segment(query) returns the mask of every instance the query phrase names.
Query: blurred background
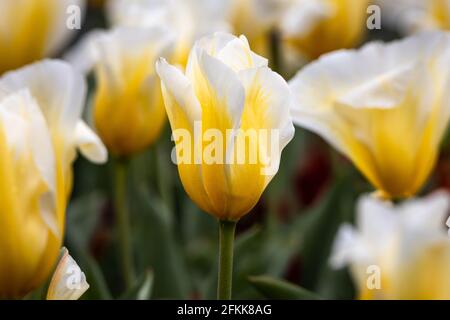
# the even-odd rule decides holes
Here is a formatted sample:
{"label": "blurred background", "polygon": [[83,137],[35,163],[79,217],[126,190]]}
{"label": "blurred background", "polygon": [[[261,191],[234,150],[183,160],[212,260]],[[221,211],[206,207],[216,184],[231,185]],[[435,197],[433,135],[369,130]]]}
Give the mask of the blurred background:
{"label": "blurred background", "polygon": [[[113,198],[113,167],[111,163],[98,167],[79,157],[75,165],[74,188],[67,215],[67,230],[65,244],[86,274],[90,287],[83,299],[137,298],[144,293],[149,298],[214,299],[216,294],[218,243],[217,221],[200,210],[187,196],[180,182],[176,166],[170,159],[173,143],[170,138],[170,129],[167,123],[158,142],[132,159],[128,181],[128,199],[132,232],[132,246],[139,281],[133,290],[125,291],[118,261]],[[276,294],[257,289],[250,281],[251,276],[265,275],[301,286],[325,298],[348,299],[355,298],[355,291],[348,270],[332,270],[328,262],[332,243],[339,226],[344,222],[353,222],[355,202],[360,194],[374,191],[350,162],[340,155],[319,137],[297,127],[295,137],[283,153],[280,169],[255,208],[238,223],[235,248],[233,298],[238,299],[275,298]],[[364,0],[338,1],[348,15],[359,2],[364,4],[362,13],[363,23],[357,27],[360,34],[356,40],[327,46],[327,38],[339,39],[339,34],[328,35],[325,27],[310,39],[308,44],[299,44],[307,52],[300,58],[286,53],[280,41],[281,35],[272,23],[258,31],[259,23],[244,11],[224,18],[235,34],[246,33],[252,48],[269,57],[273,68],[282,74],[287,80],[307,62],[326,52],[343,47],[358,47],[367,41],[378,40],[387,41],[403,37],[415,28],[420,19],[416,9],[403,20],[392,15],[397,12],[405,13],[405,8],[414,8],[411,0],[403,9],[389,8],[394,2],[399,4],[405,1],[381,1],[376,4],[389,6],[381,12],[381,29],[369,30],[366,26],[367,4]],[[61,57],[77,45],[90,30],[111,28],[106,13],[106,1],[88,1],[82,28],[55,57]],[[441,150],[439,161],[423,193],[439,188],[450,189],[450,136],[448,133]],[[92,75],[88,79],[90,96],[95,89],[95,81]],[[88,120],[91,111],[88,106],[85,113]],[[252,1],[240,1],[251,7]],[[286,44],[298,43],[287,39]],[[345,25],[343,31],[353,27]],[[146,286],[152,290],[141,291]]]}

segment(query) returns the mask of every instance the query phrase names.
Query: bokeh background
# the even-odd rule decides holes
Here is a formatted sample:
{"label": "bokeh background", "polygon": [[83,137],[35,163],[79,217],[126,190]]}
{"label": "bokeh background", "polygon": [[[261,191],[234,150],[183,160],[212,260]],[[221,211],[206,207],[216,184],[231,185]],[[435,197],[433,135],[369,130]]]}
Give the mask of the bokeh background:
{"label": "bokeh background", "polygon": [[[113,170],[112,161],[102,166],[93,165],[80,157],[75,164],[74,188],[67,215],[67,230],[65,244],[86,275],[91,286],[82,299],[137,298],[141,297],[156,299],[174,298],[189,299],[215,299],[217,278],[218,236],[217,220],[200,210],[187,196],[180,183],[176,166],[170,159],[173,144],[170,138],[170,128],[167,124],[158,142],[132,159],[128,179],[128,199],[132,232],[133,250],[139,281],[133,290],[125,292],[118,259],[113,200]],[[355,214],[355,201],[360,194],[374,191],[350,162],[340,155],[319,137],[300,128],[296,128],[295,138],[284,151],[279,172],[270,184],[256,207],[238,223],[235,249],[233,299],[277,298],[277,292],[266,292],[252,284],[251,277],[265,275],[301,286],[325,298],[350,299],[356,296],[348,270],[332,270],[329,265],[330,250],[337,230],[343,222],[352,222]],[[103,6],[105,1],[91,1],[88,5],[82,28],[59,56],[71,49],[90,29],[109,28]],[[422,193],[439,188],[450,189],[450,134],[446,136],[438,163],[431,178]],[[393,40],[404,36],[399,30],[383,21],[381,30],[364,30],[364,39],[358,46],[373,40]],[[89,93],[95,91],[95,80],[89,76]],[[283,72],[287,80],[293,74],[291,70]],[[86,118],[90,118],[90,107],[86,111]],[[146,286],[152,290],[141,290]]]}

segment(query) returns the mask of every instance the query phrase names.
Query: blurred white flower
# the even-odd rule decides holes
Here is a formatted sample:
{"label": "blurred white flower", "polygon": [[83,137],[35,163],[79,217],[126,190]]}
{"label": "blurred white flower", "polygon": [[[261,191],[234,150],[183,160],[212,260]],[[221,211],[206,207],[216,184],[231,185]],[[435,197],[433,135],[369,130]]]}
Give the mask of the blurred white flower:
{"label": "blurred white flower", "polygon": [[[330,261],[334,269],[349,265],[361,299],[450,299],[450,239],[445,228],[444,222],[449,213],[450,205],[450,193],[443,191],[434,193],[426,198],[410,200],[397,206],[368,195],[361,197],[357,205],[356,227],[346,224],[341,227],[336,237]],[[367,281],[369,274],[367,269],[371,266],[377,266],[381,273],[381,287],[377,289],[368,288]]]}
{"label": "blurred white flower", "polygon": [[402,34],[408,34],[420,31],[438,29],[450,29],[450,0],[376,0],[376,3],[382,8],[382,21],[392,28],[398,29]]}
{"label": "blurred white flower", "polygon": [[384,197],[407,197],[416,194],[427,180],[436,162],[440,144],[446,131],[450,118],[450,36],[442,31],[418,35],[390,43],[370,43],[357,50],[341,50],[326,55],[302,69],[289,83],[295,99],[295,103],[291,112],[295,123],[313,131],[322,136],[338,150],[345,154]]}
{"label": "blurred white flower", "polygon": [[173,61],[185,67],[190,49],[196,40],[205,35],[217,31],[225,31],[229,29],[227,22],[225,20],[228,0],[122,0],[112,0],[108,3],[107,10],[107,15],[112,26],[139,27],[147,28],[152,27],[166,28],[172,32],[176,40],[175,51]]}

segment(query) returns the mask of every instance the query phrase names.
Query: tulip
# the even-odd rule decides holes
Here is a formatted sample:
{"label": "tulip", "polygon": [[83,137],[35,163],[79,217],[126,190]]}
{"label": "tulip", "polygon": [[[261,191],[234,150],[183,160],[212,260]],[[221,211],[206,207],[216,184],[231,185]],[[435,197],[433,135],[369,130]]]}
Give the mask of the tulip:
{"label": "tulip", "polygon": [[99,134],[105,144],[112,154],[119,157],[128,157],[145,149],[157,140],[165,123],[166,118],[162,99],[160,86],[154,66],[156,59],[163,55],[167,55],[171,47],[171,39],[169,35],[159,28],[150,29],[120,28],[99,34],[92,40],[91,49],[95,55],[94,64],[97,87],[94,94],[93,103],[95,124]]}
{"label": "tulip", "polygon": [[2,0],[0,6],[0,75],[6,71],[14,69],[56,53],[67,41],[74,31],[67,27],[67,21],[71,18],[68,13],[69,6],[76,5],[80,10],[76,13],[81,13],[84,6],[85,0]]}
{"label": "tulip", "polygon": [[360,299],[450,299],[450,239],[443,225],[450,208],[450,193],[442,191],[433,194],[425,198],[410,200],[397,206],[371,196],[364,196],[358,201],[356,227],[346,224],[341,227],[336,237],[330,261],[333,267],[338,268],[348,265]]}
{"label": "tulip", "polygon": [[373,185],[382,197],[391,198],[409,197],[417,193],[426,181],[432,170],[439,152],[439,146],[448,125],[450,114],[449,84],[450,74],[447,67],[450,63],[450,38],[448,34],[436,32],[424,34],[387,44],[371,43],[358,50],[340,51],[326,55],[302,69],[290,82],[291,89],[295,97],[292,112],[295,123],[319,134],[338,150],[348,157]]}
{"label": "tulip", "polygon": [[[219,298],[230,298],[232,251],[233,232],[235,223],[255,206],[265,188],[277,171],[282,150],[294,135],[294,128],[289,114],[290,92],[286,82],[277,74],[267,67],[267,60],[251,52],[247,39],[243,36],[238,38],[229,34],[217,33],[211,36],[200,39],[191,50],[185,74],[177,68],[160,59],[157,64],[157,71],[161,79],[165,105],[176,144],[176,151],[179,174],[186,192],[199,207],[220,220],[221,270],[219,277]],[[253,130],[258,133],[268,131],[276,134],[264,137],[256,134],[252,137],[245,134]],[[265,150],[276,141],[276,147],[270,149],[269,155]],[[243,161],[231,161],[237,157]],[[247,137],[251,141],[243,143]],[[267,157],[259,157],[262,153]]]}
{"label": "tulip", "polygon": [[132,27],[149,28],[158,26],[166,29],[173,34],[175,40],[174,51],[170,60],[184,67],[186,64],[189,52],[195,40],[207,34],[217,31],[225,31],[229,29],[228,25],[225,21],[225,17],[226,1],[196,0],[166,0],[162,1],[156,0],[111,0],[107,6],[107,15],[112,26],[119,27]]}
{"label": "tulip", "polygon": [[160,82],[155,70],[155,62],[158,57],[171,55],[174,40],[173,34],[165,28],[155,27],[121,27],[108,31],[96,31],[88,35],[77,48],[66,57],[78,69],[86,73],[94,67],[96,82],[96,87],[93,98],[94,118],[96,127],[100,136],[110,152],[117,158],[115,169],[115,196],[122,267],[126,285],[129,289],[134,281],[134,277],[126,196],[127,168],[127,162],[133,155],[146,149],[158,139],[166,122],[166,115],[162,98]]}
{"label": "tulip", "polygon": [[0,78],[0,144],[0,189],[2,193],[0,204],[2,232],[0,234],[0,298],[19,298],[36,288],[48,277],[58,256],[64,234],[65,211],[68,197],[72,184],[72,164],[75,159],[77,149],[94,162],[104,162],[106,158],[106,151],[98,138],[80,118],[85,96],[85,86],[83,78],[68,65],[58,61],[43,61],[6,74]]}
{"label": "tulip", "polygon": [[89,289],[89,285],[86,280],[86,277],[74,259],[70,256],[68,251],[66,248],[62,248],[62,256],[51,279],[47,294],[47,300],[77,300]]}
{"label": "tulip", "polygon": [[287,47],[293,49],[307,58],[312,60],[323,54],[334,50],[353,47],[359,44],[366,29],[367,10],[370,0],[293,0],[280,20],[280,30]]}

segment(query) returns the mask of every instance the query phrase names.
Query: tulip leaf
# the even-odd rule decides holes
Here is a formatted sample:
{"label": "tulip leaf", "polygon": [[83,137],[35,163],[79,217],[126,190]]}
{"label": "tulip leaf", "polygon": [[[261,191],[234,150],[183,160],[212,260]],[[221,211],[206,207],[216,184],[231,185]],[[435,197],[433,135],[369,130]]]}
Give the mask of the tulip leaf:
{"label": "tulip leaf", "polygon": [[136,255],[137,260],[138,270],[145,270],[149,268],[153,270],[155,277],[153,292],[155,298],[188,298],[188,284],[189,278],[180,248],[177,241],[176,232],[173,221],[173,215],[162,200],[162,199],[154,194],[146,186],[142,185],[134,192],[135,201],[131,203],[134,215],[133,231],[134,241],[138,255]]}
{"label": "tulip leaf", "polygon": [[90,254],[88,244],[94,232],[99,220],[100,213],[100,209],[104,202],[104,197],[98,193],[91,193],[93,194],[80,196],[71,202],[68,212],[67,222],[66,243],[70,253],[77,262],[85,274],[90,287],[88,291],[83,296],[83,298],[100,299],[111,299],[112,297],[101,268],[96,260]]}
{"label": "tulip leaf", "polygon": [[268,276],[253,276],[249,278],[249,282],[260,292],[268,299],[300,300],[314,300],[321,299],[318,295],[301,287],[285,281],[281,280]]}
{"label": "tulip leaf", "polygon": [[132,288],[125,293],[119,298],[122,300],[148,300],[151,298],[153,286],[154,278],[154,273],[150,270],[146,270],[135,282]]}
{"label": "tulip leaf", "polygon": [[[341,271],[332,270],[329,265],[329,258],[336,233],[342,223],[352,221],[354,214],[354,209],[356,196],[354,191],[349,186],[348,177],[343,177],[338,179],[321,201],[313,208],[309,212],[305,212],[306,221],[301,232],[303,239],[300,251],[302,260],[301,273],[301,283],[305,288],[318,292],[328,298],[351,298],[353,294],[352,287],[348,280],[349,278]],[[343,287],[336,289],[330,287],[338,284]],[[332,278],[338,282],[331,281]]]}

